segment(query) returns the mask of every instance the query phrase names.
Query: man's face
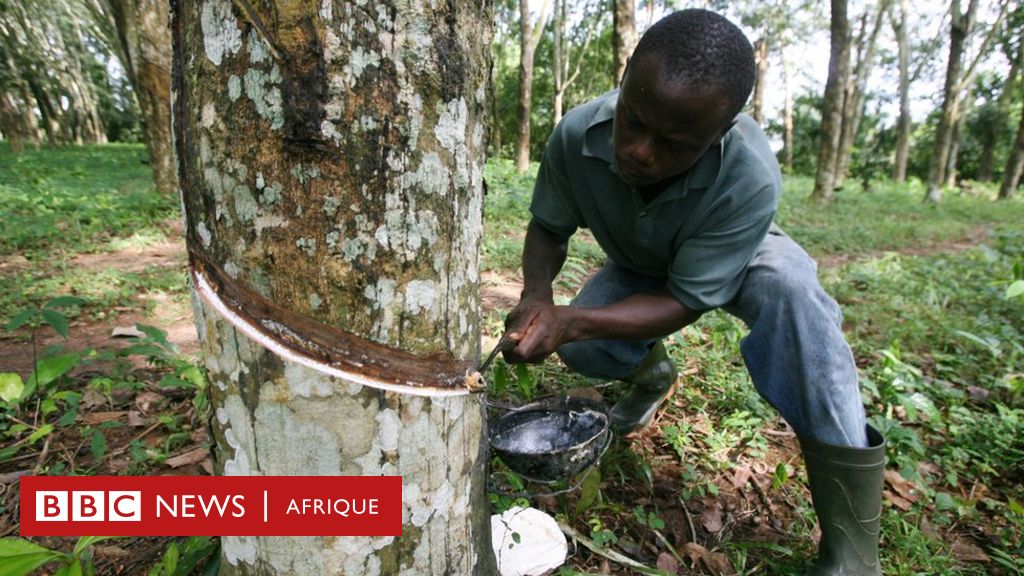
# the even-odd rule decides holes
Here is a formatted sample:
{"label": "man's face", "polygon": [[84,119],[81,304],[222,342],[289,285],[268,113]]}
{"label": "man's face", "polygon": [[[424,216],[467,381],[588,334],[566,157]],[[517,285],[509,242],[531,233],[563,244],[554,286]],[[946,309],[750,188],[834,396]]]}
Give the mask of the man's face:
{"label": "man's face", "polygon": [[686,85],[667,78],[658,59],[649,55],[630,63],[622,83],[615,114],[613,136],[615,159],[622,180],[632,187],[646,187],[678,175],[691,168],[710,146],[718,142],[732,125],[726,120],[727,100],[722,89]]}

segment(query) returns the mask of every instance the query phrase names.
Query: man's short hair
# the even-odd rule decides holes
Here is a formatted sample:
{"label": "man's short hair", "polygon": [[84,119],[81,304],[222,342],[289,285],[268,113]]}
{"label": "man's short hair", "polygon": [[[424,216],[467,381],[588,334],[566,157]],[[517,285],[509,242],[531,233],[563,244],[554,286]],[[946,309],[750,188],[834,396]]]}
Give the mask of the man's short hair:
{"label": "man's short hair", "polygon": [[744,106],[752,90],[755,76],[755,61],[753,48],[745,35],[737,26],[719,14],[704,9],[688,9],[675,12],[659,20],[641,38],[632,56],[632,60],[639,60],[642,56],[653,55],[662,62],[670,80],[693,86],[716,87],[724,90],[728,98],[728,121],[732,120]]}

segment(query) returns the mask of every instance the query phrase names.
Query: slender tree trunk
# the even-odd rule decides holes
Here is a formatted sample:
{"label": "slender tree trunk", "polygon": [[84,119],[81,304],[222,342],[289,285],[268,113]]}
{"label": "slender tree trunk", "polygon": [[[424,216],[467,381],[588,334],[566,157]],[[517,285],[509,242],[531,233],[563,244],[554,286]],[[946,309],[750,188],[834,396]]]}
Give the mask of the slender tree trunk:
{"label": "slender tree trunk", "polygon": [[824,110],[822,116],[821,137],[814,188],[812,198],[821,202],[827,202],[832,199],[835,183],[835,168],[842,122],[844,88],[843,79],[849,77],[850,42],[846,0],[831,0],[831,31],[829,72],[825,90]]}
{"label": "slender tree trunk", "polygon": [[531,20],[529,12],[529,0],[520,0],[520,10],[521,52],[519,72],[519,97],[516,166],[518,171],[522,173],[528,169],[530,157],[531,123],[533,72],[535,51],[540,39],[549,6],[549,0],[544,0],[540,15],[535,26]]}
{"label": "slender tree trunk", "polygon": [[764,103],[767,79],[769,49],[769,45],[766,32],[764,36],[755,42],[754,46],[756,63],[756,77],[753,92],[752,112],[754,120],[760,125],[764,125]]}
{"label": "slender tree trunk", "polygon": [[487,459],[482,395],[468,394],[465,375],[479,358],[479,252],[485,142],[484,118],[490,34],[487,2],[439,3],[434,9],[417,2],[391,4],[388,10],[365,10],[354,3],[279,2],[272,13],[263,3],[223,0],[176,0],[171,3],[174,56],[172,76],[175,147],[186,219],[186,238],[195,288],[195,315],[210,383],[216,470],[224,475],[402,475],[403,528],[401,537],[223,537],[223,574],[413,574],[492,575],[496,573],[491,545],[485,479]]}
{"label": "slender tree trunk", "polygon": [[177,191],[177,179],[173,164],[173,154],[171,146],[170,95],[171,42],[169,24],[168,6],[166,0],[110,0],[111,9],[121,50],[124,55],[124,65],[134,88],[133,92],[142,114],[146,145],[153,173],[154,185],[159,193],[171,194]]}
{"label": "slender tree trunk", "polygon": [[75,144],[100,144],[106,141],[105,131],[99,116],[96,99],[92,92],[92,82],[83,66],[81,58],[84,48],[77,22],[73,19],[68,23],[56,22],[51,25],[48,35],[55,44],[56,54],[64,55],[59,64],[60,82],[65,90],[70,101],[67,117],[71,119],[70,128]]}
{"label": "slender tree trunk", "polygon": [[944,172],[946,181],[942,184],[947,188],[955,186],[957,181],[957,167],[963,126],[966,117],[970,109],[970,99],[971,90],[968,88],[963,97],[964,102],[961,112],[958,116],[951,133],[949,150]]}
{"label": "slender tree trunk", "polygon": [[48,146],[53,147],[63,145],[68,143],[63,131],[63,124],[61,117],[63,113],[59,106],[55,107],[48,94],[39,84],[35,76],[27,76],[26,80],[35,103],[40,112],[43,129],[47,139]]}
{"label": "slender tree trunk", "polygon": [[1018,188],[1024,167],[1024,111],[1022,111],[1020,120],[1014,144],[1009,154],[1003,171],[1003,175],[998,195],[998,199],[1009,199]]}
{"label": "slender tree trunk", "polygon": [[864,16],[857,48],[857,60],[852,76],[852,80],[847,84],[839,150],[837,154],[836,177],[836,188],[842,187],[848,174],[848,170],[865,105],[867,85],[874,63],[874,56],[877,39],[890,0],[880,0],[870,32],[867,32],[867,12]]}
{"label": "slender tree trunk", "polygon": [[911,121],[909,97],[909,70],[910,52],[907,21],[909,8],[909,0],[899,0],[899,20],[893,18],[898,50],[899,86],[899,114],[897,122],[897,141],[894,162],[893,179],[898,182],[905,182],[909,156],[911,125]]}
{"label": "slender tree trunk", "polygon": [[793,145],[794,141],[794,127],[793,98],[789,80],[791,75],[791,65],[783,53],[783,74],[784,104],[784,116],[783,120],[784,132],[784,156],[783,165],[787,173],[791,173],[793,169],[794,157]]}
{"label": "slender tree trunk", "polygon": [[83,101],[81,109],[84,113],[87,130],[85,137],[88,142],[95,144],[102,144],[107,142],[106,129],[99,111],[99,99],[96,93],[94,82],[89,74],[85,58],[89,57],[85,41],[85,37],[78,19],[73,17],[70,22],[72,36],[70,46],[75,54],[74,63],[74,76],[79,85],[79,92]]}
{"label": "slender tree trunk", "polygon": [[1002,131],[1004,120],[1008,120],[1013,97],[1017,88],[1017,81],[1024,56],[1024,41],[1018,40],[1018,53],[1010,56],[1011,64],[996,105],[996,121],[990,122],[988,128],[982,138],[981,155],[979,160],[978,181],[992,181],[995,161],[995,149],[999,140],[999,136]]}
{"label": "slender tree trunk", "polygon": [[635,4],[635,0],[611,0],[613,4],[613,41],[614,57],[613,66],[614,82],[617,86],[622,78],[629,60],[638,40],[637,36]]}
{"label": "slender tree trunk", "polygon": [[967,39],[973,29],[975,16],[979,5],[978,0],[970,0],[966,14],[960,12],[960,0],[952,0],[950,10],[951,22],[950,48],[943,94],[943,101],[939,123],[936,130],[935,143],[930,163],[925,200],[929,202],[940,202],[942,194],[941,188],[946,179],[946,169],[952,142],[953,132],[960,113],[960,80],[964,48]]}
{"label": "slender tree trunk", "polygon": [[25,138],[20,120],[20,111],[14,106],[13,101],[9,94],[0,91],[0,131],[5,139],[9,141],[12,153],[19,154],[24,151],[24,144]]}
{"label": "slender tree trunk", "polygon": [[553,119],[554,125],[558,124],[562,118],[563,112],[565,85],[565,71],[563,61],[565,57],[563,48],[565,39],[565,22],[566,0],[554,0],[553,7],[552,36],[553,93]]}
{"label": "slender tree trunk", "polygon": [[498,73],[496,65],[492,65],[490,71],[490,79],[488,89],[490,104],[489,136],[490,140],[490,152],[493,157],[500,157],[502,153],[502,147],[501,112],[499,104],[498,91]]}

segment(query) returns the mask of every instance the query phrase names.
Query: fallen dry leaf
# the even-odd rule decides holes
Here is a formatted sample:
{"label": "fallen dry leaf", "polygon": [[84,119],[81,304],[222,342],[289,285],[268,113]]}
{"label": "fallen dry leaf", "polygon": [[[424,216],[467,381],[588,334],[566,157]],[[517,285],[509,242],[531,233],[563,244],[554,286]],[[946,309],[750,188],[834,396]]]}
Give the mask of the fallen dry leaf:
{"label": "fallen dry leaf", "polygon": [[883,493],[885,500],[889,501],[897,508],[904,511],[908,511],[912,507],[913,503],[903,498],[894,492],[886,489]]}
{"label": "fallen dry leaf", "polygon": [[716,552],[709,552],[700,559],[708,573],[718,576],[728,576],[736,574],[735,568],[724,554]]}
{"label": "fallen dry leaf", "polygon": [[173,468],[177,468],[188,465],[196,464],[201,462],[209,456],[209,450],[200,447],[167,459],[164,463]]}
{"label": "fallen dry leaf", "polygon": [[102,423],[120,419],[120,418],[128,413],[125,411],[103,411],[101,412],[90,412],[83,414],[80,416],[82,423],[92,426]]}
{"label": "fallen dry leaf", "polygon": [[135,404],[142,413],[147,413],[151,408],[156,407],[167,401],[163,395],[150,391],[143,391],[136,395]]}
{"label": "fallen dry leaf", "polygon": [[920,493],[915,484],[911,481],[904,478],[896,470],[885,470],[885,480],[900,497],[909,502],[917,502]]}
{"label": "fallen dry leaf", "polygon": [[679,565],[677,560],[672,555],[663,552],[659,555],[656,563],[656,567],[661,570],[670,574],[678,574],[679,570]]}
{"label": "fallen dry leaf", "polygon": [[960,561],[971,562],[981,562],[985,563],[990,562],[990,558],[979,546],[968,540],[958,537],[956,537],[952,544],[952,552]]}
{"label": "fallen dry leaf", "polygon": [[107,402],[107,398],[94,388],[87,388],[82,394],[79,403],[80,409],[88,410],[94,407],[106,404]]}
{"label": "fallen dry leaf", "polygon": [[978,386],[970,385],[967,388],[969,395],[972,401],[983,403],[988,401],[991,395],[991,391],[987,389]]}
{"label": "fallen dry leaf", "polygon": [[733,473],[732,484],[734,488],[741,488],[746,485],[752,475],[752,469],[748,466],[741,466],[736,468]]}
{"label": "fallen dry leaf", "polygon": [[147,425],[147,421],[143,418],[140,412],[133,410],[128,412],[128,425],[132,427],[142,427]]}
{"label": "fallen dry leaf", "polygon": [[723,528],[722,514],[722,510],[719,504],[715,503],[703,511],[701,515],[701,523],[709,533],[717,533]]}
{"label": "fallen dry leaf", "polygon": [[708,553],[708,550],[695,542],[687,542],[680,551],[681,555],[688,559],[695,566],[699,562],[701,558]]}

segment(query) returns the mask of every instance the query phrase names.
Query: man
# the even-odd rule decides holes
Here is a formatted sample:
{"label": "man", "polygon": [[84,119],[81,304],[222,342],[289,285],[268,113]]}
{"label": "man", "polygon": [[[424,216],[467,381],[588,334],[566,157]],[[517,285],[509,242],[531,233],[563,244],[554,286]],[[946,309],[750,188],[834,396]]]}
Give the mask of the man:
{"label": "man", "polygon": [[[610,410],[612,425],[621,434],[647,425],[676,382],[677,370],[660,339],[697,320],[707,310],[720,307],[743,320],[751,328],[740,349],[758,392],[779,411],[797,433],[806,462],[813,500],[822,531],[818,557],[809,575],[879,575],[878,536],[885,440],[866,424],[853,357],[841,331],[841,312],[817,281],[815,262],[792,240],[771,224],[782,186],[778,165],[763,133],[749,117],[739,114],[752,89],[755,65],[752,47],[742,32],[725,18],[705,10],[684,10],[655,23],[638,44],[619,89],[571,111],[551,135],[536,182],[523,255],[524,287],[520,301],[505,322],[517,346],[505,354],[509,362],[537,362],[556,352],[569,368],[592,378],[620,379],[631,387]],[[583,288],[569,306],[554,306],[551,283],[564,263],[569,238],[578,228],[590,228],[609,260]]]}

